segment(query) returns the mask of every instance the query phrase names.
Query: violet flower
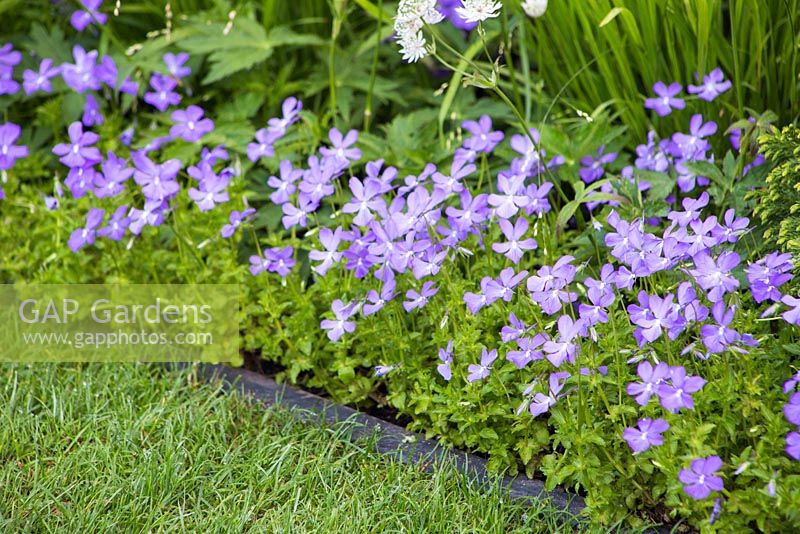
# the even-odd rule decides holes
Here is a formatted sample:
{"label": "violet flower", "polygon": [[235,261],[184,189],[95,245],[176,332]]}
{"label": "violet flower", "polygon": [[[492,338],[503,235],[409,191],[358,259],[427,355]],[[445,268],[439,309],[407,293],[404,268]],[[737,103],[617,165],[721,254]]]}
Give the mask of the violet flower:
{"label": "violet flower", "polygon": [[102,4],[102,0],[79,0],[79,3],[83,6],[84,10],[78,10],[72,13],[70,19],[70,23],[76,31],[81,32],[88,26],[95,23],[103,26],[107,21],[107,15],[98,11]]}
{"label": "violet flower", "polygon": [[703,84],[699,86],[691,85],[688,86],[688,92],[691,94],[697,94],[699,98],[709,102],[713,101],[716,97],[730,89],[732,81],[724,80],[724,74],[720,68],[716,68],[707,75],[703,77]]}
{"label": "violet flower", "polygon": [[507,241],[503,243],[492,243],[492,251],[503,254],[511,260],[514,264],[518,264],[525,250],[535,250],[538,246],[537,242],[532,238],[522,239],[529,227],[528,220],[520,216],[513,225],[507,219],[501,219],[498,223]]}
{"label": "violet flower", "polygon": [[122,205],[117,208],[106,225],[98,230],[97,229],[96,236],[107,237],[115,241],[119,241],[124,237],[125,233],[131,222],[130,218],[126,215],[128,211],[128,205]]}
{"label": "violet flower", "polygon": [[247,202],[247,198],[243,196],[243,200],[245,209],[241,211],[232,210],[229,216],[229,223],[223,226],[220,233],[223,239],[230,238],[241,225],[249,220],[256,212],[255,208],[250,208]]}
{"label": "violet flower", "polygon": [[6,171],[12,168],[17,160],[28,156],[29,151],[27,146],[22,146],[15,144],[21,133],[21,127],[11,122],[0,125],[0,171]]}
{"label": "violet flower", "polygon": [[320,153],[327,158],[333,159],[338,165],[343,166],[348,165],[350,161],[357,161],[361,159],[362,153],[360,149],[353,147],[358,139],[358,132],[352,128],[345,136],[336,128],[332,128],[329,132],[329,137],[332,146],[330,148],[324,147],[320,148]]}
{"label": "violet flower", "polygon": [[695,254],[693,260],[696,268],[688,271],[701,288],[707,291],[707,297],[709,301],[714,302],[721,300],[723,296],[739,287],[739,281],[729,273],[740,264],[740,257],[737,252],[724,251],[714,260],[706,251]]}
{"label": "violet flower", "polygon": [[706,380],[698,376],[686,376],[686,372],[685,368],[680,366],[670,368],[670,384],[664,383],[660,384],[656,391],[660,399],[661,405],[666,409],[676,413],[682,408],[693,409],[693,399],[691,394],[695,393],[701,389],[706,384]]}
{"label": "violet flower", "polygon": [[784,450],[789,456],[796,460],[800,461],[800,433],[796,432],[790,432],[786,437],[786,446]]}
{"label": "violet flower", "polygon": [[685,108],[685,100],[676,97],[682,92],[682,87],[679,83],[675,82],[667,86],[663,81],[658,81],[652,88],[657,97],[646,98],[644,106],[647,109],[653,109],[658,115],[663,117],[671,114],[672,110],[676,109],[680,110]]}
{"label": "violet flower", "polygon": [[427,280],[423,285],[419,293],[413,289],[407,290],[406,297],[410,300],[403,302],[403,306],[407,313],[415,309],[424,307],[428,302],[430,298],[438,292],[438,288],[435,287],[433,282]]}
{"label": "violet flower", "polygon": [[508,319],[511,324],[503,326],[500,332],[501,340],[505,343],[515,340],[524,334],[527,329],[526,325],[520,320],[516,316],[513,312],[510,312]]}
{"label": "violet flower", "polygon": [[75,63],[73,64],[66,63],[61,66],[61,74],[64,81],[67,85],[78,93],[82,93],[88,90],[98,91],[101,87],[101,81],[95,76],[95,72],[98,53],[96,50],[87,53],[81,46],[75,45],[72,52]]}
{"label": "violet flower", "polygon": [[450,339],[445,349],[440,348],[438,352],[438,356],[442,363],[437,365],[437,371],[446,381],[450,381],[452,377],[451,365],[452,361],[453,339]]}
{"label": "violet flower", "polygon": [[13,71],[15,66],[21,62],[22,57],[19,51],[14,50],[11,43],[5,43],[0,49],[0,95],[17,93],[19,89],[19,84],[13,78]]}
{"label": "violet flower", "polygon": [[277,139],[276,135],[263,128],[256,131],[255,136],[255,142],[252,142],[247,145],[247,156],[250,161],[255,162],[264,157],[274,157],[274,149],[273,144]]}
{"label": "violet flower", "polygon": [[623,437],[634,452],[635,453],[644,452],[652,446],[659,446],[663,444],[663,438],[662,433],[669,429],[669,424],[663,419],[659,419],[653,420],[649,418],[643,418],[637,422],[638,428],[629,427],[624,430]]}
{"label": "violet flower", "polygon": [[506,355],[506,359],[514,364],[517,368],[521,369],[525,367],[529,362],[543,359],[544,357],[541,347],[549,340],[548,336],[542,332],[532,337],[521,337],[516,339],[518,350],[511,350]]}
{"label": "violet flower", "polygon": [[341,242],[342,232],[341,226],[332,231],[328,228],[322,228],[319,233],[319,240],[324,249],[323,251],[317,250],[311,250],[308,257],[313,261],[320,261],[321,263],[313,267],[314,271],[321,276],[325,276],[330,267],[341,260],[342,253],[337,250]]}
{"label": "violet flower", "polygon": [[574,341],[578,338],[586,335],[587,324],[579,318],[576,322],[569,315],[563,315],[557,320],[559,335],[553,340],[546,341],[543,347],[546,357],[555,367],[559,367],[566,360],[573,364],[579,347]]}
{"label": "violet flower", "polygon": [[500,218],[507,219],[515,215],[520,208],[523,208],[529,204],[530,200],[525,194],[525,190],[523,186],[524,176],[511,175],[501,172],[498,176],[498,194],[490,194],[488,197],[488,203],[495,207],[495,214]]}
{"label": "violet flower", "polygon": [[191,68],[185,65],[189,59],[189,54],[185,52],[181,52],[176,55],[172,53],[166,53],[163,57],[163,61],[167,67],[167,69],[171,76],[177,79],[181,79],[191,74],[192,70]]}
{"label": "violet flower", "polygon": [[97,101],[92,94],[87,94],[81,121],[87,128],[96,125],[103,125],[104,119]]}
{"label": "violet flower", "polygon": [[372,290],[367,293],[366,298],[367,301],[362,308],[364,316],[369,316],[379,311],[384,308],[385,304],[394,298],[396,285],[394,278],[390,278],[385,281],[380,289],[380,294],[377,290]]}
{"label": "violet flower", "polygon": [[603,177],[605,173],[605,166],[613,162],[617,159],[618,154],[615,152],[604,154],[605,146],[601,145],[598,150],[596,156],[588,155],[580,160],[582,167],[579,171],[580,178],[587,184],[593,183]]}
{"label": "violet flower", "polygon": [[105,214],[105,210],[97,208],[91,208],[87,215],[84,228],[79,228],[73,231],[68,241],[68,245],[72,252],[76,252],[87,245],[92,245],[95,240],[96,231],[102,222],[103,218]]}
{"label": "violet flower", "polygon": [[488,377],[491,371],[491,366],[497,358],[497,349],[493,349],[488,352],[485,346],[482,349],[480,364],[468,364],[468,371],[467,382],[471,383]]}
{"label": "violet flower", "polygon": [[717,324],[704,324],[701,329],[701,334],[703,342],[710,354],[719,353],[724,351],[726,347],[742,339],[739,333],[729,327],[734,318],[735,308],[726,308],[724,301],[717,301],[712,308],[712,315]]}
{"label": "violet flower", "polygon": [[98,174],[93,181],[95,195],[99,198],[113,197],[121,193],[125,187],[124,183],[133,175],[135,169],[127,167],[127,162],[123,159],[116,156],[113,152],[109,151],[106,159],[101,163],[102,174]]}
{"label": "violet flower", "polygon": [[352,222],[362,227],[367,225],[375,218],[373,211],[384,217],[386,216],[386,202],[380,194],[380,184],[373,181],[365,180],[364,184],[358,178],[352,177],[349,182],[349,187],[352,194],[351,200],[342,206],[342,213],[357,213]]}
{"label": "violet flower", "polygon": [[161,164],[156,164],[139,151],[135,151],[130,154],[136,168],[134,172],[134,181],[141,186],[144,194],[148,199],[157,200],[162,200],[171,198],[179,192],[180,186],[176,179],[181,167],[181,160],[173,159],[169,160]]}
{"label": "violet flower", "polygon": [[504,133],[501,131],[492,131],[492,123],[491,118],[487,115],[482,115],[478,121],[469,120],[462,122],[462,127],[470,133],[471,137],[465,140],[463,144],[465,148],[478,152],[491,153],[494,149],[504,138]]}
{"label": "violet flower", "polygon": [[566,382],[570,375],[568,372],[558,372],[549,374],[549,388],[547,394],[537,393],[530,403],[529,410],[532,416],[536,417],[549,411],[551,407],[555,405]]}
{"label": "violet flower", "polygon": [[668,365],[664,362],[659,362],[654,369],[650,362],[646,361],[642,361],[637,368],[637,373],[642,382],[631,382],[627,384],[626,390],[629,395],[634,396],[637,403],[642,406],[646,406],[651,396],[655,394],[658,387],[667,379],[670,370]]}
{"label": "violet flower", "polygon": [[40,64],[38,72],[28,69],[23,72],[23,88],[27,96],[39,91],[50,92],[52,88],[50,80],[61,73],[61,67],[53,67],[53,60],[49,58],[44,58]]}
{"label": "violet flower", "polygon": [[712,491],[722,491],[724,486],[722,478],[714,474],[722,468],[722,460],[717,456],[712,456],[705,458],[698,458],[692,461],[689,469],[684,469],[680,471],[678,479],[684,484],[684,491],[695,500],[701,500],[709,496]]}
{"label": "violet flower", "polygon": [[177,86],[177,81],[173,78],[164,75],[160,73],[154,73],[151,77],[149,82],[153,91],[145,93],[143,98],[145,102],[162,112],[166,111],[170,106],[174,106],[179,104],[181,100],[181,96],[172,90]]}
{"label": "violet flower", "polygon": [[781,317],[788,323],[800,326],[800,298],[796,298],[785,294],[781,301],[784,304],[793,308],[781,314]]}
{"label": "violet flower", "polygon": [[351,305],[346,305],[339,299],[335,299],[331,306],[331,310],[335,316],[334,320],[325,319],[321,321],[320,326],[323,330],[327,330],[327,335],[330,340],[334,342],[338,341],[344,333],[352,333],[355,329],[355,322],[347,320],[355,313],[355,307]]}
{"label": "violet flower", "polygon": [[69,167],[83,167],[89,165],[94,165],[102,160],[102,156],[99,150],[93,146],[99,139],[98,135],[90,131],[84,132],[82,122],[74,122],[68,127],[68,132],[70,143],[57,144],[51,151],[60,157],[61,163]]}
{"label": "violet flower", "polygon": [[800,427],[800,392],[796,392],[791,395],[787,404],[783,406],[784,415],[789,422]]}
{"label": "violet flower", "polygon": [[267,129],[275,138],[279,138],[285,135],[287,128],[292,124],[298,120],[300,112],[303,106],[302,102],[294,97],[287,97],[282,104],[282,118],[269,118]]}
{"label": "violet flower", "polygon": [[171,114],[171,118],[175,123],[170,130],[170,137],[180,137],[186,141],[193,143],[198,141],[205,135],[214,130],[214,124],[212,120],[204,117],[204,110],[198,106],[194,105],[190,105],[184,110],[176,110]]}

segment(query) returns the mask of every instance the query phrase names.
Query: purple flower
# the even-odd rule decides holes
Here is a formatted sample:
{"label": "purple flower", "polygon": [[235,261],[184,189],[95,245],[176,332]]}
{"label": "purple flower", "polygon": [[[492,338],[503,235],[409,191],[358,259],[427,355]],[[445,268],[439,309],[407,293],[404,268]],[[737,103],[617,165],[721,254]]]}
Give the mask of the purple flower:
{"label": "purple flower", "polygon": [[11,169],[14,165],[17,159],[25,158],[29,155],[28,147],[15,145],[21,133],[21,127],[13,123],[5,123],[0,128],[0,171],[5,171]]}
{"label": "purple flower", "polygon": [[504,138],[504,133],[501,131],[492,131],[492,123],[491,118],[487,115],[482,115],[478,121],[468,120],[463,122],[461,126],[473,136],[465,140],[463,144],[465,148],[478,152],[491,153],[494,149]]}
{"label": "purple flower", "polygon": [[671,154],[677,158],[684,158],[688,160],[700,159],[704,159],[702,155],[712,147],[705,138],[715,134],[717,130],[717,124],[712,121],[703,123],[703,118],[701,114],[694,114],[690,121],[690,131],[689,135],[678,132],[671,137],[673,142],[670,148]]}
{"label": "purple flower", "polygon": [[134,235],[140,234],[145,225],[158,226],[164,221],[164,209],[165,203],[163,199],[147,199],[142,210],[132,208],[130,214],[131,222],[129,228]]}
{"label": "purple flower", "polygon": [[501,219],[498,223],[503,233],[507,240],[505,243],[496,243],[492,244],[492,250],[503,254],[511,260],[514,264],[518,264],[525,250],[533,250],[537,248],[538,244],[533,238],[522,239],[529,227],[528,220],[520,216],[513,225],[507,219]]}
{"label": "purple flower", "polygon": [[461,159],[454,159],[451,165],[449,177],[438,171],[433,174],[432,180],[436,184],[436,188],[440,189],[445,196],[455,193],[460,193],[465,189],[461,181],[476,170],[476,166]]}
{"label": "purple flower", "polygon": [[294,97],[287,97],[282,104],[282,118],[271,118],[268,122],[267,130],[277,139],[285,135],[287,127],[297,121],[300,112],[303,106],[302,102]]}
{"label": "purple flower", "polygon": [[734,243],[738,241],[739,236],[748,231],[749,219],[746,217],[736,218],[734,209],[732,208],[726,211],[724,215],[724,224],[720,224],[712,231],[712,235],[721,243]]}
{"label": "purple flower", "polygon": [[171,118],[175,123],[170,130],[170,137],[180,137],[188,142],[197,142],[205,135],[214,130],[214,124],[212,120],[204,117],[204,110],[198,106],[190,105],[184,110],[177,110],[172,113]]}
{"label": "purple flower", "polygon": [[729,273],[740,264],[740,257],[737,252],[726,251],[721,253],[715,261],[706,251],[696,253],[692,258],[696,268],[689,271],[701,288],[707,291],[707,297],[712,303],[721,300],[725,293],[731,292],[739,286],[738,280]]}
{"label": "purple flower", "polygon": [[134,179],[137,184],[141,186],[144,194],[148,199],[157,200],[162,200],[171,198],[179,192],[180,186],[176,179],[181,167],[180,160],[172,159],[160,164],[155,163],[145,156],[142,152],[134,151],[131,156],[136,169],[134,173]]}
{"label": "purple flower", "polygon": [[295,226],[305,227],[307,224],[307,216],[315,211],[319,207],[319,203],[305,195],[300,195],[298,199],[299,203],[296,208],[292,203],[287,202],[282,205],[283,216],[282,223],[286,230]]}
{"label": "purple flower", "polygon": [[327,158],[333,159],[339,166],[345,166],[349,164],[349,161],[357,161],[361,159],[362,153],[360,149],[352,147],[358,140],[358,133],[355,129],[349,130],[345,137],[337,128],[332,128],[329,132],[329,138],[331,142],[331,148],[324,147],[320,149],[320,153]]}
{"label": "purple flower", "polygon": [[19,88],[19,84],[13,80],[13,71],[15,66],[21,62],[22,57],[19,51],[14,50],[11,43],[5,43],[0,49],[0,95],[7,94],[14,94],[18,92]]}
{"label": "purple flower", "polygon": [[706,498],[713,491],[722,491],[724,486],[722,478],[714,474],[722,468],[722,460],[717,456],[712,456],[705,458],[698,458],[692,461],[689,469],[683,469],[679,474],[679,479],[684,485],[684,491],[695,500],[700,500]]}
{"label": "purple flower", "polygon": [[84,7],[84,10],[80,10],[73,12],[70,22],[74,29],[81,33],[88,25],[95,23],[103,26],[107,20],[107,15],[98,11],[102,4],[102,0],[79,0],[80,4]]}
{"label": "purple flower", "polygon": [[511,175],[501,172],[498,176],[498,191],[503,194],[490,194],[488,197],[488,203],[495,207],[495,214],[500,218],[507,219],[515,215],[520,208],[523,208],[529,204],[530,200],[526,194],[523,186],[524,176]]}
{"label": "purple flower", "polygon": [[718,353],[724,351],[726,347],[740,340],[741,338],[740,334],[734,330],[728,327],[733,320],[735,309],[733,308],[727,309],[723,301],[717,301],[712,308],[712,315],[717,324],[711,324],[703,325],[701,329],[702,339],[710,354]]}
{"label": "purple flower", "polygon": [[505,343],[515,340],[524,334],[527,329],[526,325],[522,321],[517,318],[512,311],[509,315],[509,319],[510,325],[503,326],[500,332],[501,336],[501,340]]}
{"label": "purple flower", "polygon": [[256,212],[255,208],[250,208],[246,197],[243,197],[244,207],[245,209],[241,211],[231,211],[229,218],[229,223],[224,226],[221,231],[221,236],[226,239],[231,237],[239,226],[250,219]]}
{"label": "purple flower", "polygon": [[786,443],[785,452],[794,459],[800,461],[800,433],[796,432],[790,432],[786,437]]}
{"label": "purple flower", "polygon": [[143,98],[145,102],[162,112],[166,111],[170,106],[178,105],[181,100],[181,96],[172,90],[177,86],[177,81],[173,78],[164,75],[160,73],[154,73],[150,79],[150,85],[153,91],[145,93]]}
{"label": "purple flower", "polygon": [[795,425],[800,425],[800,392],[796,392],[791,395],[787,404],[783,408],[784,414],[787,420],[791,423]]}
{"label": "purple flower", "polygon": [[521,369],[525,367],[529,362],[543,359],[543,354],[540,349],[548,339],[547,335],[543,333],[539,333],[532,337],[521,337],[516,340],[519,349],[510,351],[506,354],[506,359],[512,362],[517,368]]}
{"label": "purple flower", "polygon": [[470,292],[466,292],[463,297],[469,311],[474,315],[475,315],[485,306],[489,304],[486,292],[488,285],[492,280],[491,277],[486,276],[480,281],[481,293],[478,294]]}
{"label": "purple flower", "polygon": [[587,185],[603,177],[605,173],[605,166],[613,162],[617,159],[618,154],[614,152],[606,154],[604,154],[605,146],[601,145],[595,157],[590,155],[586,156],[580,160],[582,167],[579,172],[581,178]]}
{"label": "purple flower", "polygon": [[62,158],[60,158],[61,163],[69,167],[83,167],[89,165],[94,165],[102,160],[102,156],[99,150],[93,146],[99,139],[98,135],[92,132],[84,132],[82,122],[73,122],[68,129],[70,143],[64,143],[56,145],[51,151]]}
{"label": "purple flower", "polygon": [[566,381],[571,375],[567,372],[558,372],[549,374],[549,389],[547,394],[537,393],[532,400],[529,407],[529,411],[533,417],[546,413],[557,401],[560,396],[559,394],[562,390]]}
{"label": "purple flower", "polygon": [[176,55],[172,53],[167,53],[163,56],[163,60],[166,66],[168,71],[174,78],[181,79],[191,74],[192,70],[191,68],[185,65],[189,58],[189,54],[185,52],[181,52]]}
{"label": "purple flower", "polygon": [[646,292],[640,291],[638,297],[639,305],[632,304],[627,307],[632,322],[638,326],[635,333],[637,339],[641,346],[649,342],[653,342],[661,336],[663,328],[668,328],[676,313],[672,303],[674,296],[671,294],[662,299],[656,295],[648,296]]}
{"label": "purple flower", "polygon": [[514,289],[527,275],[528,271],[524,270],[517,274],[511,266],[502,270],[497,280],[490,280],[483,291],[486,296],[489,304],[499,299],[509,302],[513,299]]}
{"label": "purple flower", "polygon": [[790,272],[793,267],[790,254],[782,254],[774,252],[747,267],[746,272],[754,300],[758,303],[768,300],[780,302],[783,297],[779,288],[794,277]]}
{"label": "purple flower", "polygon": [[94,184],[103,179],[92,166],[85,167],[74,167],[70,169],[67,177],[65,183],[75,198],[80,198],[93,189]]}
{"label": "purple flower", "polygon": [[[199,188],[190,188],[188,192],[189,197],[195,201],[200,211],[209,211],[214,208],[217,204],[226,202],[230,199],[226,189],[230,180],[230,175],[224,171],[219,175],[215,174],[208,163],[201,163],[200,170],[196,167],[190,167],[189,172],[190,176],[200,180]],[[193,172],[196,168],[198,172]]]}
{"label": "purple flower", "polygon": [[673,109],[685,109],[685,100],[675,97],[682,92],[682,86],[676,82],[666,86],[661,80],[653,86],[653,92],[658,96],[654,98],[647,98],[645,101],[645,108],[655,110],[658,115],[663,117],[671,114]]}
{"label": "purple flower", "polygon": [[68,241],[69,248],[74,252],[76,252],[86,245],[91,245],[95,242],[96,229],[101,224],[106,211],[98,208],[91,208],[87,215],[85,226],[77,229],[72,233]]}
{"label": "purple flower", "polygon": [[676,413],[682,408],[694,409],[693,399],[691,394],[700,390],[707,383],[704,379],[698,376],[686,376],[685,368],[680,366],[670,368],[670,380],[671,384],[663,383],[659,385],[656,391],[660,399],[661,405],[666,409]]}
{"label": "purple flower", "polygon": [[443,362],[437,365],[437,372],[447,381],[451,380],[452,376],[451,364],[452,360],[453,340],[449,340],[446,349],[439,348],[438,357]]}
{"label": "purple flower", "polygon": [[103,116],[101,113],[99,105],[93,95],[87,94],[82,119],[82,123],[87,127],[103,124],[104,120]]}
{"label": "purple flower", "polygon": [[355,313],[355,307],[351,305],[346,305],[339,299],[335,299],[332,304],[331,309],[335,316],[335,320],[326,319],[321,321],[320,325],[322,329],[327,330],[327,335],[330,340],[334,342],[338,341],[344,333],[352,333],[355,329],[355,322],[347,320]]}
{"label": "purple flower", "polygon": [[724,80],[724,74],[720,68],[716,68],[707,75],[703,77],[703,84],[699,86],[691,85],[688,86],[688,92],[692,94],[697,94],[699,98],[708,101],[713,101],[716,97],[730,89],[732,83],[728,80]]}
{"label": "purple flower", "polygon": [[283,248],[273,248],[265,250],[265,257],[269,263],[267,268],[270,272],[274,272],[285,278],[289,273],[296,263],[293,257],[294,252],[292,247],[288,246]]}
{"label": "purple flower", "polygon": [[247,145],[247,154],[250,161],[255,162],[264,157],[274,157],[274,149],[273,144],[277,139],[276,135],[263,128],[256,131],[255,138],[256,142],[252,142]]}
{"label": "purple flower", "polygon": [[467,381],[471,383],[485,378],[489,376],[493,362],[497,359],[497,350],[493,349],[488,352],[485,346],[482,349],[482,353],[480,361],[480,364],[469,364],[468,371]]}
{"label": "purple flower", "polygon": [[669,424],[663,419],[659,419],[653,420],[649,418],[644,418],[637,422],[638,428],[629,427],[624,430],[623,437],[634,452],[637,453],[645,451],[652,446],[659,446],[663,444],[663,438],[662,433],[669,429]]}
{"label": "purple flower", "polygon": [[562,315],[558,320],[558,328],[559,334],[556,339],[545,342],[543,349],[546,354],[546,358],[557,368],[566,360],[573,364],[578,347],[574,342],[575,339],[585,335],[587,326],[585,322],[581,319],[574,321],[569,315]]}
{"label": "purple flower", "polygon": [[430,281],[426,281],[423,285],[419,293],[413,289],[407,290],[406,297],[410,300],[403,302],[403,306],[407,313],[415,309],[424,307],[430,298],[438,292],[438,288],[434,287],[434,283]]}
{"label": "purple flower", "polygon": [[27,96],[39,91],[50,92],[52,88],[49,80],[61,73],[61,67],[53,67],[53,59],[46,58],[41,61],[38,72],[28,69],[23,72],[23,87]]}
{"label": "purple flower", "polygon": [[352,222],[360,226],[367,226],[374,218],[373,211],[384,217],[386,216],[386,203],[380,194],[381,190],[379,182],[368,180],[363,182],[357,178],[354,177],[349,180],[349,187],[352,194],[351,200],[342,206],[342,213],[357,213]]}
{"label": "purple flower", "polygon": [[127,162],[123,159],[116,156],[113,152],[109,151],[106,159],[101,163],[102,174],[98,174],[93,181],[95,195],[99,198],[113,197],[122,192],[125,188],[124,183],[134,174],[134,169],[127,167]]}
{"label": "purple flower", "polygon": [[659,362],[655,368],[647,361],[642,361],[637,368],[637,373],[643,382],[632,382],[628,383],[626,390],[629,395],[634,396],[637,403],[642,406],[646,406],[651,396],[656,393],[657,388],[665,381],[669,374],[669,366],[664,362]]}
{"label": "purple flower", "polygon": [[388,301],[392,300],[395,296],[395,292],[396,284],[394,278],[390,278],[385,281],[380,289],[380,293],[375,290],[368,291],[366,298],[367,302],[363,306],[363,313],[365,317],[371,315],[382,309]]}
{"label": "purple flower", "polygon": [[319,240],[324,248],[324,251],[315,250],[309,251],[309,258],[314,261],[320,261],[322,263],[313,267],[313,270],[321,276],[325,275],[332,265],[339,262],[342,256],[342,252],[338,252],[338,248],[341,242],[342,236],[342,230],[340,226],[333,231],[328,228],[322,228],[319,233]]}
{"label": "purple flower", "polygon": [[130,218],[126,216],[128,209],[127,205],[118,207],[107,224],[96,232],[97,235],[103,237],[107,237],[115,241],[121,240],[130,224]]}
{"label": "purple flower", "polygon": [[391,365],[381,365],[375,366],[374,376],[377,377],[385,376],[386,375],[400,366],[396,364]]}
{"label": "purple flower", "polygon": [[96,50],[87,53],[81,46],[75,45],[73,49],[74,64],[64,63],[61,68],[61,74],[63,79],[67,85],[78,93],[82,93],[88,90],[98,90],[102,87],[100,79],[96,77],[95,73],[98,54]]}
{"label": "purple flower", "polygon": [[781,300],[782,303],[788,306],[792,307],[792,309],[782,313],[781,317],[788,323],[800,326],[800,298],[796,298],[788,295],[785,295]]}

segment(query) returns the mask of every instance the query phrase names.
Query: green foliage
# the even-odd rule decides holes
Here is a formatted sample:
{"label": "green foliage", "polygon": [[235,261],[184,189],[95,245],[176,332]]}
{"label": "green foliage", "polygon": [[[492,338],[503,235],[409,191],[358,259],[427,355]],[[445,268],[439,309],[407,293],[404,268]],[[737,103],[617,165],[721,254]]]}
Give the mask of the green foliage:
{"label": "green foliage", "polygon": [[778,248],[791,253],[796,257],[800,257],[800,129],[794,126],[788,126],[779,131],[759,137],[760,150],[769,163],[774,166],[767,176],[765,186],[753,192],[752,197],[757,201],[755,213],[764,229],[764,246],[768,248]]}
{"label": "green foliage", "polygon": [[732,89],[712,104],[704,104],[704,111],[721,117],[724,123],[751,110],[770,109],[781,112],[784,124],[799,117],[797,35],[800,30],[800,2],[795,0],[755,1],[745,0],[586,0],[578,2],[550,2],[545,16],[524,22],[517,32],[520,39],[530,51],[531,65],[544,82],[545,89],[551,96],[563,89],[564,96],[580,109],[588,111],[609,102],[639,139],[654,125],[672,130],[680,128],[674,117],[658,118],[642,107],[643,99],[651,94],[653,83],[678,81],[686,88],[687,84],[696,84],[695,73],[705,74],[720,66],[733,83]]}

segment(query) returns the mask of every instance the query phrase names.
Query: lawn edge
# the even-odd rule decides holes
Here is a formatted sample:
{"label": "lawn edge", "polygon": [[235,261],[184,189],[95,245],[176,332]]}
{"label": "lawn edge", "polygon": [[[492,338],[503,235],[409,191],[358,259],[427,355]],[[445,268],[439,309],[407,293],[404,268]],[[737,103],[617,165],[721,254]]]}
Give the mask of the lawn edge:
{"label": "lawn edge", "polygon": [[[345,421],[355,422],[347,436],[352,441],[375,436],[375,448],[381,454],[389,456],[407,464],[417,464],[429,473],[441,462],[449,462],[459,472],[483,486],[489,486],[495,478],[488,472],[485,459],[459,449],[446,446],[418,434],[407,431],[399,426],[332,401],[288,384],[278,384],[271,378],[249,370],[220,365],[200,364],[196,369],[198,377],[207,382],[220,381],[225,391],[237,391],[266,407],[278,404],[289,409],[295,416],[304,421],[323,421],[329,424]],[[500,478],[499,482],[512,498],[530,502],[546,502],[550,507],[563,512],[574,521],[574,516],[580,515],[585,507],[583,499],[560,488],[548,491],[543,481],[520,476],[512,477],[507,475]]]}

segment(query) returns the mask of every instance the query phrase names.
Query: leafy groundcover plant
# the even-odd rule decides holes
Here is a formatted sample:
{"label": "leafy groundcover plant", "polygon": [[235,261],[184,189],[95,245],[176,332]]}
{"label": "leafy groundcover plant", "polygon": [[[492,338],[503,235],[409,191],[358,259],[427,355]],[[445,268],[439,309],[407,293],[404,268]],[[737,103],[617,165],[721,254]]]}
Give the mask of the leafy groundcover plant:
{"label": "leafy groundcover plant", "polygon": [[[43,125],[9,121],[0,125],[0,168],[3,174],[2,232],[14,245],[3,260],[3,278],[54,281],[240,281],[243,287],[242,334],[246,347],[282,364],[289,379],[322,388],[343,402],[388,404],[414,419],[411,426],[454,444],[489,453],[493,469],[544,475],[550,488],[560,483],[583,492],[595,523],[689,520],[693,526],[736,530],[783,530],[800,526],[800,378],[796,366],[800,298],[784,289],[794,276],[795,257],[763,246],[762,229],[750,219],[769,170],[755,140],[763,136],[768,147],[775,115],[768,112],[723,125],[700,112],[732,88],[722,68],[711,68],[698,86],[691,80],[657,81],[641,108],[684,125],[679,132],[653,130],[631,143],[601,113],[565,130],[544,123],[535,129],[504,91],[498,62],[475,65],[438,33],[442,24],[468,25],[482,49],[502,14],[500,2],[468,1],[439,12],[434,1],[404,1],[399,4],[394,30],[405,60],[463,64],[475,69],[469,80],[507,105],[520,124],[502,128],[488,113],[465,121],[442,143],[435,113],[418,113],[392,121],[384,132],[398,143],[384,150],[374,134],[332,127],[320,144],[315,131],[324,122],[297,97],[285,98],[278,114],[255,131],[247,131],[247,111],[204,106],[202,94],[192,96],[190,81],[198,66],[189,53],[159,47],[160,58],[121,69],[122,58],[76,44],[66,60],[25,55],[26,70],[18,72],[24,56],[9,43],[0,49],[0,87],[21,106],[40,97]],[[75,94],[82,105],[76,121],[47,131],[47,111]],[[97,3],[71,18],[77,32],[106,24]],[[251,187],[247,175],[264,177],[262,183]],[[56,179],[43,188],[41,177],[55,173]],[[286,45],[314,39],[294,36]]]}

